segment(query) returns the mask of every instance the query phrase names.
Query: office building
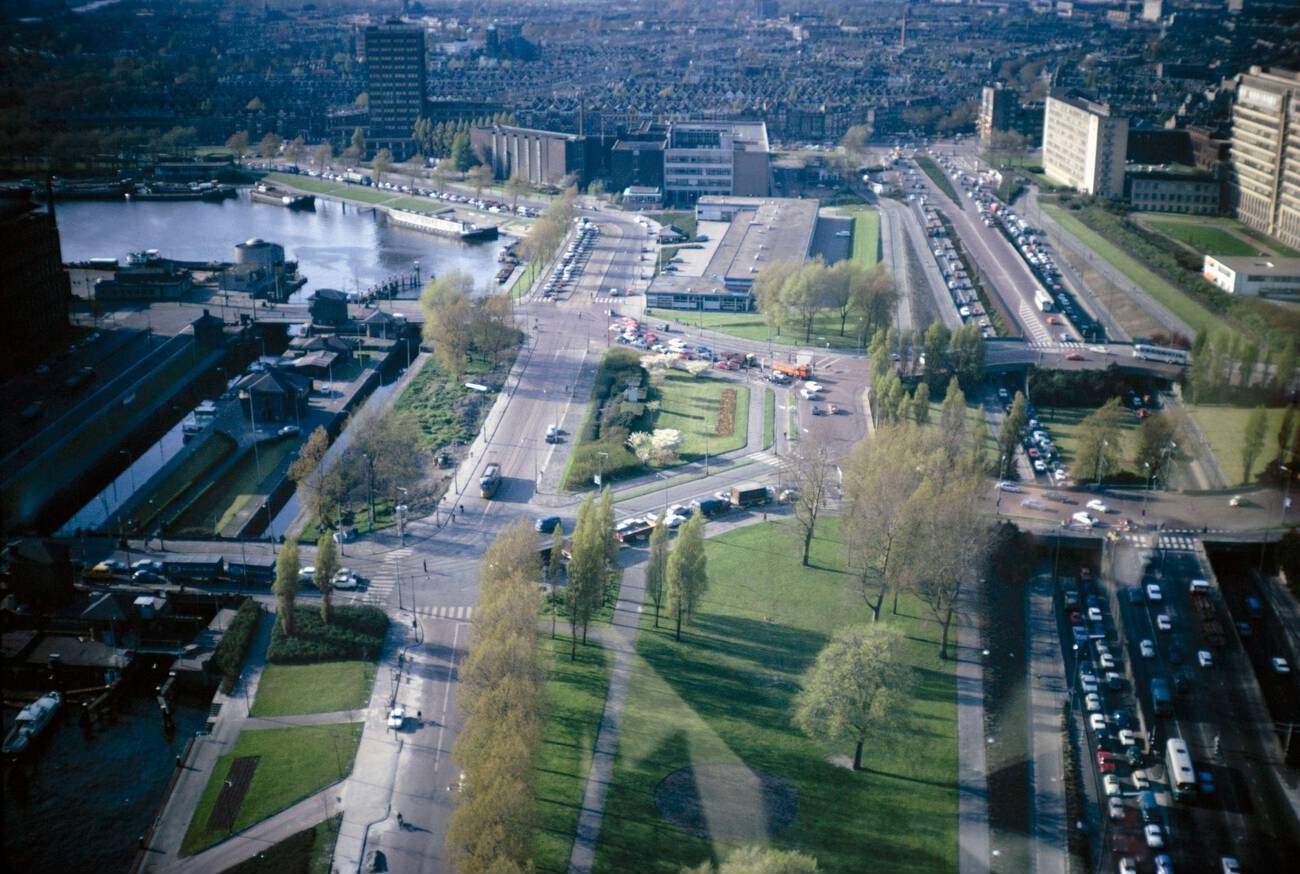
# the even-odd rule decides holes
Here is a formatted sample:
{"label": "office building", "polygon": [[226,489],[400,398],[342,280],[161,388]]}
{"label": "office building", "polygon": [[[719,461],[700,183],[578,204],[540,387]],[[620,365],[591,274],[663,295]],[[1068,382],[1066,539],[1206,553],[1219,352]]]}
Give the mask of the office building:
{"label": "office building", "polygon": [[424,112],[427,89],[427,73],[424,29],[391,21],[381,25],[367,27],[364,32],[364,48],[369,106],[367,148],[371,155],[385,147],[399,160],[404,160],[414,154],[415,146],[412,134],[415,123]]}
{"label": "office building", "polygon": [[1017,110],[1017,96],[1015,92],[1005,87],[1000,83],[990,86],[984,86],[982,90],[980,108],[977,120],[977,129],[981,143],[986,145],[990,144],[994,133],[1012,131]]}
{"label": "office building", "polygon": [[1203,264],[1203,275],[1205,279],[1228,293],[1245,296],[1281,295],[1290,296],[1300,295],[1300,258],[1278,258],[1255,256],[1216,256],[1206,255]]}
{"label": "office building", "polygon": [[1080,192],[1112,198],[1123,197],[1128,127],[1128,119],[1114,114],[1108,106],[1084,99],[1053,94],[1046,100],[1042,144],[1043,172],[1055,182]]}
{"label": "office building", "polygon": [[1127,199],[1134,209],[1145,211],[1208,215],[1219,213],[1221,188],[1219,180],[1212,174],[1190,168],[1183,169],[1167,167],[1130,167],[1125,180]]}
{"label": "office building", "polygon": [[0,335],[5,351],[0,373],[14,373],[35,364],[65,338],[69,325],[69,300],[71,293],[68,274],[63,267],[58,229],[54,214],[40,210],[30,198],[0,200],[0,289],[6,313]]}
{"label": "office building", "polygon": [[665,201],[671,205],[692,205],[702,196],[727,195],[764,197],[769,193],[769,151],[766,126],[763,122],[679,122],[670,125],[663,154],[663,186]]}
{"label": "office building", "polygon": [[1249,226],[1274,237],[1289,246],[1300,246],[1300,89],[1300,73],[1280,69],[1252,67],[1249,72],[1240,75],[1233,105],[1230,153],[1228,169],[1228,191],[1230,206],[1238,219]]}

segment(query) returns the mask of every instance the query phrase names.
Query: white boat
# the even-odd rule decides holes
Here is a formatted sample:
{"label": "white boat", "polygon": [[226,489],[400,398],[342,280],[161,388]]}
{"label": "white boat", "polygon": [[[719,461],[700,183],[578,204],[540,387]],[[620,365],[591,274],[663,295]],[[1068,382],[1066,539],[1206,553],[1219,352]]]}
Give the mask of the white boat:
{"label": "white boat", "polygon": [[25,751],[33,739],[41,733],[53,719],[62,703],[63,698],[60,692],[54,691],[46,694],[34,702],[24,707],[16,717],[14,727],[3,743],[3,753],[7,755],[19,755]]}

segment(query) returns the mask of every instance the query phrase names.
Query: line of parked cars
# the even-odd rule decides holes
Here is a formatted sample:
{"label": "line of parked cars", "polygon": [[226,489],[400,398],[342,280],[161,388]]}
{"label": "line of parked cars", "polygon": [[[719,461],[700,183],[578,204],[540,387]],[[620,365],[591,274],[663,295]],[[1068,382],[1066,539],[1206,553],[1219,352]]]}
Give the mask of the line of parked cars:
{"label": "line of parked cars", "polygon": [[583,217],[576,220],[576,236],[567,248],[551,275],[542,286],[543,298],[549,300],[578,279],[589,258],[591,249],[600,232],[597,225]]}
{"label": "line of parked cars", "polygon": [[539,209],[519,205],[513,206],[508,202],[487,198],[473,196],[419,186],[415,186],[387,181],[374,182],[370,175],[327,172],[321,173],[308,169],[303,175],[316,176],[327,181],[358,184],[399,193],[426,197],[454,204],[461,204],[490,213],[515,215],[521,217],[537,217],[540,213]]}

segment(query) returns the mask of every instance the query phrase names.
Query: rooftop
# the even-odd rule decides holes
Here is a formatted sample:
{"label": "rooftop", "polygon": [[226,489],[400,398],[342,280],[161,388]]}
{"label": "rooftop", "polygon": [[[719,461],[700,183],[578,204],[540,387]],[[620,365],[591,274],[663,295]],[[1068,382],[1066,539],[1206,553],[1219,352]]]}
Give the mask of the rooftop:
{"label": "rooftop", "polygon": [[1300,258],[1288,258],[1257,256],[1232,256],[1206,255],[1206,260],[1212,260],[1237,273],[1246,272],[1253,274],[1288,276],[1300,276]]}
{"label": "rooftop", "polygon": [[[817,200],[777,198],[751,198],[754,209],[744,209],[737,213],[704,272],[704,278],[716,281],[749,284],[763,267],[778,261],[802,261],[808,256],[817,221],[819,205]],[[731,203],[739,198],[730,198]]]}

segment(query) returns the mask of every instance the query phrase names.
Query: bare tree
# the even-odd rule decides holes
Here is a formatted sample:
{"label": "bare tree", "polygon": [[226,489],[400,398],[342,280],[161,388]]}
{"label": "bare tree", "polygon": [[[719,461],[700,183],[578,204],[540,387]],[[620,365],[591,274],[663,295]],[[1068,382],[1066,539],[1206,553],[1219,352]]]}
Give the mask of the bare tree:
{"label": "bare tree", "polygon": [[828,444],[819,433],[813,433],[798,441],[784,459],[785,475],[797,490],[793,503],[795,517],[802,530],[802,565],[808,566],[810,548],[819,516],[831,489],[834,472]]}

